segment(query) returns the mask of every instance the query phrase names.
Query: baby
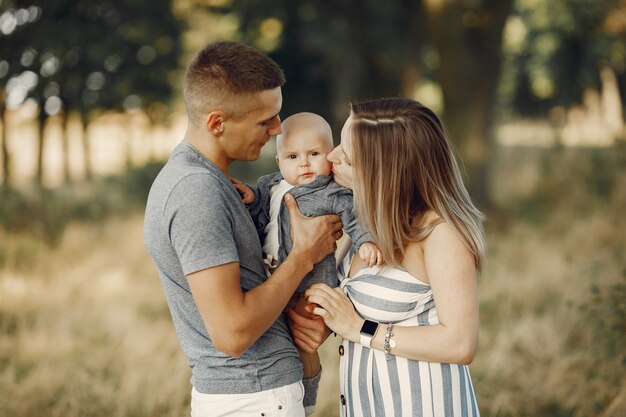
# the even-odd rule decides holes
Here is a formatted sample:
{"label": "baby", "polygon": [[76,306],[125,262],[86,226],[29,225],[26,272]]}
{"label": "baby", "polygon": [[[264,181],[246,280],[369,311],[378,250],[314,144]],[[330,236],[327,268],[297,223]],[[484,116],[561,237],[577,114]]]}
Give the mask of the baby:
{"label": "baby", "polygon": [[[292,246],[290,235],[290,223],[289,214],[283,201],[286,192],[290,192],[297,201],[299,209],[304,216],[316,216],[335,213],[340,215],[344,229],[349,235],[360,256],[370,267],[383,261],[381,253],[376,245],[371,242],[371,236],[357,225],[354,211],[352,191],[336,183],[331,176],[332,164],[327,160],[327,156],[333,148],[332,133],[330,126],[321,116],[305,112],[289,116],[282,124],[282,134],[277,137],[276,145],[277,153],[276,159],[280,172],[267,175],[259,178],[254,192],[241,182],[233,181],[237,189],[242,193],[244,203],[248,204],[251,215],[255,223],[263,248],[268,275],[272,273],[286,257]],[[306,289],[315,283],[325,283],[332,287],[338,286],[335,258],[332,253],[321,262],[315,265],[312,271],[306,275],[298,287],[290,305],[299,298]]]}

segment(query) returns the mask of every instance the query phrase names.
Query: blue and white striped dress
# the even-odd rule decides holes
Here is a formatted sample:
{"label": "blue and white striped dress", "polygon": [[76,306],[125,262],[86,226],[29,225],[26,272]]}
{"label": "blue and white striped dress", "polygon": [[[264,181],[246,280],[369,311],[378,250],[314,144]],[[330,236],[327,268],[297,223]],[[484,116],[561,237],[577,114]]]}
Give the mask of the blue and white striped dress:
{"label": "blue and white striped dress", "polygon": [[[468,367],[463,365],[417,361],[394,356],[388,361],[383,351],[368,348],[356,343],[343,340],[340,350],[340,408],[342,417],[381,416],[390,417],[439,416],[479,417],[479,411]],[[352,278],[344,278],[349,270],[351,256],[346,256],[339,266],[340,286],[349,297],[362,318],[383,323],[393,322],[395,326],[423,326],[439,324],[431,287],[400,267],[363,268]]]}

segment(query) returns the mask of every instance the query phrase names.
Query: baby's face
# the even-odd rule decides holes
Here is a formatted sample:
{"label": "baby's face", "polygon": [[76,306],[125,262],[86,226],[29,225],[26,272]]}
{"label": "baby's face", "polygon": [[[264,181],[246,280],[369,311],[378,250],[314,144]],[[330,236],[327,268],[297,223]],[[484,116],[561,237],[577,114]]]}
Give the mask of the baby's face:
{"label": "baby's face", "polygon": [[322,175],[326,176],[330,175],[331,169],[331,164],[327,159],[327,155],[332,149],[332,139],[321,133],[316,129],[298,129],[293,126],[277,145],[277,162],[281,173],[284,179],[291,185],[298,185],[312,182],[317,176]]}

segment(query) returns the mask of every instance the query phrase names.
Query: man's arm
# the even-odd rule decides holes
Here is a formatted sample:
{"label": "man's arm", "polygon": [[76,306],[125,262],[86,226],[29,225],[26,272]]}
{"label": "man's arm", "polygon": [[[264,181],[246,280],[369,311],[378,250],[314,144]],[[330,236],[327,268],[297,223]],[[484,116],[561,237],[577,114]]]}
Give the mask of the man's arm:
{"label": "man's arm", "polygon": [[208,332],[217,349],[232,356],[240,356],[272,325],[282,312],[303,277],[312,270],[313,265],[323,259],[337,248],[335,242],[341,235],[341,222],[338,216],[332,215],[307,218],[301,215],[292,196],[287,193],[285,200],[290,216],[294,243],[290,254],[276,271],[262,284],[244,293],[240,286],[239,263],[234,262],[206,269],[186,275],[193,296]]}

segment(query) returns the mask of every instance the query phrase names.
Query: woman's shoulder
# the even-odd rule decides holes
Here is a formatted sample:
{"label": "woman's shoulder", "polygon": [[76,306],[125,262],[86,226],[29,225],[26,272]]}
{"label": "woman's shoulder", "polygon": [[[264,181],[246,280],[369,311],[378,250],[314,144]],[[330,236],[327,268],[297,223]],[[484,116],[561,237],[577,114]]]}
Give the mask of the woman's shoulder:
{"label": "woman's shoulder", "polygon": [[445,220],[437,213],[433,210],[429,210],[414,219],[411,225],[412,231],[411,241],[406,245],[409,247],[420,247],[423,243],[431,234],[437,228],[441,229],[440,225],[446,224]]}
{"label": "woman's shoulder", "polygon": [[413,232],[412,240],[405,245],[404,252],[404,256],[401,262],[401,266],[410,273],[428,283],[428,278],[426,274],[425,263],[425,242],[435,230],[440,228],[445,222],[435,211],[430,210],[417,217],[412,225]]}
{"label": "woman's shoulder", "polygon": [[434,245],[443,245],[458,244],[463,245],[461,238],[452,225],[434,211],[430,210],[422,216],[420,221],[414,225],[415,235],[415,240],[411,242],[407,245],[407,250],[414,250],[419,247],[422,251]]}
{"label": "woman's shoulder", "polygon": [[454,226],[447,222],[442,222],[434,227],[430,234],[422,241],[422,249],[425,263],[429,264],[433,262],[449,265],[468,265],[466,266],[474,265],[473,255],[461,236]]}
{"label": "woman's shoulder", "polygon": [[419,254],[418,259],[422,256],[426,245],[443,239],[447,239],[454,235],[453,229],[450,226],[440,215],[433,210],[429,210],[420,216],[414,221],[412,226],[413,232],[412,240],[405,246],[405,259],[415,259],[415,255]]}
{"label": "woman's shoulder", "polygon": [[462,262],[464,265],[467,259],[468,263],[472,258],[469,250],[465,245],[462,239],[456,231],[453,226],[440,217],[435,214],[428,217],[423,224],[432,226],[426,236],[419,240],[410,242],[405,249],[405,259],[402,264],[408,270],[413,273],[421,274],[430,282],[426,269],[426,264],[433,261],[448,264],[451,262],[455,263]]}

